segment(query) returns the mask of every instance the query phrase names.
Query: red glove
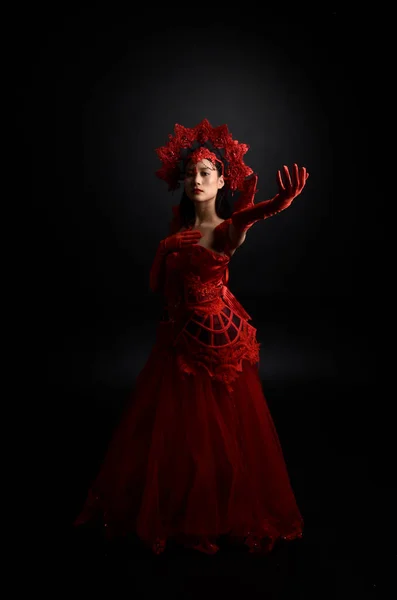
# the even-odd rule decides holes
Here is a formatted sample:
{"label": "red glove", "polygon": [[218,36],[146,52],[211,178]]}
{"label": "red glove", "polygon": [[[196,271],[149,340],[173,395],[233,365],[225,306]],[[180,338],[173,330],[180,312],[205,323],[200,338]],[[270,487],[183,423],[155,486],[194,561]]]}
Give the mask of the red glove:
{"label": "red glove", "polygon": [[153,292],[159,291],[162,288],[164,276],[164,260],[167,254],[184,248],[197,243],[202,236],[201,232],[197,230],[186,230],[169,236],[161,241],[158,247],[150,272],[150,287]]}
{"label": "red glove", "polygon": [[248,207],[234,212],[231,218],[232,222],[238,233],[242,233],[251,227],[256,221],[270,217],[289,207],[294,199],[301,193],[306,183],[309,174],[304,167],[298,168],[298,164],[293,164],[292,176],[287,166],[283,167],[285,182],[283,182],[280,169],[277,173],[277,181],[279,189],[279,193],[273,198]]}
{"label": "red glove", "polygon": [[166,253],[177,251],[181,249],[189,246],[193,244],[197,243],[202,236],[202,233],[198,230],[184,230],[186,231],[179,232],[169,236],[160,242],[160,245]]}

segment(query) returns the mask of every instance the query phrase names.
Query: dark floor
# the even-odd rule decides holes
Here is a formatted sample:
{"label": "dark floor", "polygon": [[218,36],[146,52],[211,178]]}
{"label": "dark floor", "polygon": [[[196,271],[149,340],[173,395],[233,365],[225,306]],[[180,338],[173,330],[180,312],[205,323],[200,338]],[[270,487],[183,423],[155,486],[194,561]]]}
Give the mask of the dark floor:
{"label": "dark floor", "polygon": [[[80,415],[65,415],[64,425],[70,420],[73,436],[65,457],[67,479],[66,483],[64,524],[65,584],[87,585],[92,593],[106,585],[119,587],[139,598],[175,597],[182,598],[205,598],[231,595],[277,599],[292,598],[341,599],[394,598],[396,590],[395,512],[396,493],[391,454],[393,427],[390,417],[379,413],[379,408],[384,392],[368,384],[343,386],[321,382],[283,386],[275,383],[263,385],[283,446],[293,485],[305,522],[305,534],[301,540],[279,543],[269,556],[250,555],[244,548],[232,548],[224,542],[218,555],[209,556],[170,545],[164,554],[156,557],[133,539],[108,544],[93,532],[73,530],[70,523],[78,510],[90,478],[99,464],[105,448],[107,434],[116,418],[127,393],[110,389],[91,389],[91,401],[95,402],[97,419],[94,424],[86,391],[68,392],[72,407],[81,406]],[[87,444],[87,429],[91,425],[89,448]],[[113,413],[109,415],[110,398],[112,398]]]}

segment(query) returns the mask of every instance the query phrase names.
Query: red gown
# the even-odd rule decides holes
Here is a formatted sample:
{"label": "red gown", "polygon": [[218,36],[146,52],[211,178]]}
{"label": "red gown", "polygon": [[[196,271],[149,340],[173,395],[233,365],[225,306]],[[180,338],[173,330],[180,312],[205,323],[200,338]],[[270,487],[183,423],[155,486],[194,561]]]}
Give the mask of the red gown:
{"label": "red gown", "polygon": [[302,535],[303,522],[291,486],[279,440],[264,396],[258,371],[259,351],[255,328],[249,323],[249,316],[227,287],[228,267],[231,257],[227,242],[228,219],[215,228],[215,245],[224,252],[219,253],[196,244],[166,257],[164,294],[166,299],[165,313],[158,326],[156,340],[145,366],[138,376],[134,391],[111,441],[101,469],[92,485],[82,511],[75,521],[76,526],[99,519],[110,536],[134,533],[157,552],[171,538],[188,545],[210,542],[215,545],[218,537],[226,535],[246,543],[252,550],[270,549],[278,538],[293,539]]}

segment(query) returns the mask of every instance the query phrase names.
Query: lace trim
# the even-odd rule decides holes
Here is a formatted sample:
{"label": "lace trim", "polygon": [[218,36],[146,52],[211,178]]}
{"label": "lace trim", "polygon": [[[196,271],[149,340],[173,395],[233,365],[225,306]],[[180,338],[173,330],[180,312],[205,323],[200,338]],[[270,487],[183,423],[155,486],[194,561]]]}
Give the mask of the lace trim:
{"label": "lace trim", "polygon": [[[196,548],[197,550],[213,554],[219,550],[216,542],[220,536],[226,535],[231,539],[247,546],[250,553],[269,553],[278,540],[291,541],[302,538],[304,525],[303,520],[299,519],[287,525],[279,526],[266,518],[259,527],[249,528],[237,533],[232,530],[228,532],[219,532],[210,537],[206,536],[194,536],[174,531],[164,532],[151,541],[142,539],[152,550],[156,554],[160,554],[166,549],[167,541],[172,539],[188,548]],[[92,489],[90,489],[83,511],[73,523],[76,528],[93,522],[96,526],[103,529],[106,539],[111,540],[117,537],[124,537],[132,533],[138,534],[132,526],[129,527],[112,518],[112,516],[105,507],[106,503],[103,497]]]}

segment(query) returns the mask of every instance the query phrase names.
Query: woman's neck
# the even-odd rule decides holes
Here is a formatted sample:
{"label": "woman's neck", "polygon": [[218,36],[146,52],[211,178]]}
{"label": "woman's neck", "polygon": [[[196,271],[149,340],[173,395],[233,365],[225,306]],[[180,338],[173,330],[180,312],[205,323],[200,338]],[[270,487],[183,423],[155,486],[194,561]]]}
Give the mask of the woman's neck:
{"label": "woman's neck", "polygon": [[195,215],[194,226],[197,227],[204,225],[210,225],[214,223],[219,222],[219,218],[216,213],[215,208],[215,202],[208,203],[204,203],[196,202],[195,205]]}

